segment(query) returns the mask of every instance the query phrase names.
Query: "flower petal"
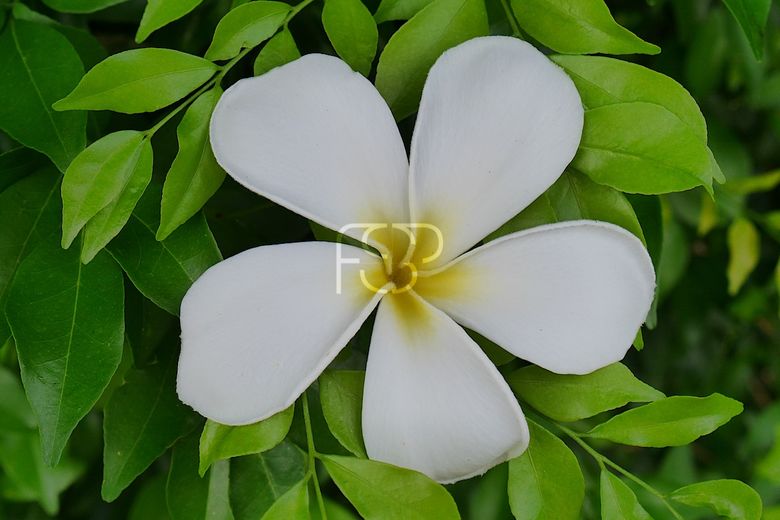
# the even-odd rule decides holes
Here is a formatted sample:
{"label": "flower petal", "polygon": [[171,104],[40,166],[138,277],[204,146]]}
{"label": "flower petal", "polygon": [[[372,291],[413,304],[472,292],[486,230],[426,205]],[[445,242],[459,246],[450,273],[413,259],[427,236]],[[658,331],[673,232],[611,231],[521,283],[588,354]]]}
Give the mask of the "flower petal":
{"label": "flower petal", "polygon": [[520,211],[547,189],[561,174],[576,152],[580,139],[583,121],[583,108],[575,86],[563,70],[529,44],[515,38],[494,36],[473,39],[444,53],[432,67],[425,85],[411,148],[410,187],[412,221],[437,225],[443,236],[443,252],[433,265],[442,265],[469,248]]}
{"label": "flower petal", "polygon": [[369,354],[364,392],[362,421],[365,444],[370,458],[417,470],[442,483],[449,483],[483,473],[493,466],[522,453],[528,445],[528,428],[520,407],[503,378],[465,331],[443,313],[412,293],[387,296],[380,305],[374,327]]}
{"label": "flower petal", "polygon": [[432,276],[419,278],[415,288],[423,297],[446,312],[458,322],[482,334],[513,354],[553,372],[580,374],[588,373],[622,359],[648,313],[654,295],[655,275],[647,250],[635,236],[622,228],[608,223],[582,220],[537,227],[502,237],[462,256]]}
{"label": "flower petal", "polygon": [[220,423],[234,425],[254,423],[289,407],[347,343],[376,305],[381,295],[365,288],[358,274],[359,269],[382,272],[382,260],[357,248],[343,245],[343,258],[359,258],[361,263],[343,265],[342,290],[338,295],[336,287],[336,243],[312,242],[259,247],[239,254],[212,267],[196,281],[184,298],[181,309],[182,347],[178,372],[177,388],[180,399],[203,415]]}
{"label": "flower petal", "polygon": [[[211,143],[218,162],[232,177],[248,188],[300,214],[334,230],[351,223],[406,222],[408,218],[408,163],[404,146],[389,108],[371,83],[336,57],[317,54],[310,54],[260,76],[239,81],[224,92],[211,119]],[[358,239],[363,230],[356,229],[350,234]]]}

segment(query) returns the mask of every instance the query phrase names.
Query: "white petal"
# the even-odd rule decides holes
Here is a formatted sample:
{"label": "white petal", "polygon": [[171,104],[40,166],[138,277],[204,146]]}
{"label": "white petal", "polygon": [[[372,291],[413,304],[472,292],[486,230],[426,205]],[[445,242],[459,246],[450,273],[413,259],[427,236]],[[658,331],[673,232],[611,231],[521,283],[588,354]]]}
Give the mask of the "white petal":
{"label": "white petal", "polygon": [[493,36],[474,39],[445,52],[432,68],[425,85],[411,148],[411,203],[412,221],[437,225],[442,232],[444,250],[435,265],[442,265],[472,246],[532,202],[556,180],[573,157],[579,144],[583,121],[583,108],[575,86],[565,72],[529,44],[515,38]]}
{"label": "white petal", "polygon": [[344,265],[341,295],[336,290],[336,243],[312,242],[259,247],[239,254],[212,267],[196,281],[184,298],[181,309],[182,349],[179,362],[177,388],[180,399],[203,415],[220,423],[236,425],[256,422],[290,406],[347,343],[376,305],[380,296],[364,287],[357,273],[359,269],[382,271],[381,260],[357,248],[343,245],[343,257],[360,258],[361,264]]}
{"label": "white petal", "polygon": [[[260,76],[240,80],[224,92],[211,119],[211,143],[218,162],[232,177],[248,188],[304,216],[334,230],[351,223],[406,222],[408,218],[408,163],[404,146],[389,108],[371,83],[337,58],[318,54],[310,54]],[[359,237],[363,230],[354,230],[350,235]]]}
{"label": "white petal", "polygon": [[462,256],[433,276],[418,279],[415,290],[462,324],[480,333],[515,355],[557,373],[587,373],[622,359],[629,348],[650,307],[654,295],[655,275],[649,255],[639,239],[620,227],[597,221],[574,221],[534,228],[500,238]]}
{"label": "white petal", "polygon": [[374,327],[369,353],[363,401],[363,431],[367,452],[370,458],[417,470],[442,483],[449,483],[481,474],[495,465],[520,454],[526,449],[529,438],[527,425],[520,407],[501,375],[465,331],[444,314],[412,293],[386,297],[380,305]]}

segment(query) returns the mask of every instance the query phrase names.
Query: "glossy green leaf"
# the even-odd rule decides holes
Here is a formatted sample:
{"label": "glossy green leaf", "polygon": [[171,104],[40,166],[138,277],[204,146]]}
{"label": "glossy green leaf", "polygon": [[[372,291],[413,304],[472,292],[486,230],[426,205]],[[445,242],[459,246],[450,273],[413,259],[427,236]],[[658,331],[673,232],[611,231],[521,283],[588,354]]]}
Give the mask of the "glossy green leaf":
{"label": "glossy green leaf", "polygon": [[603,0],[511,0],[511,5],[520,26],[534,38],[551,49],[566,54],[592,54],[596,53],[613,54],[656,54],[660,52],[660,48],[643,40],[616,22]]}
{"label": "glossy green leaf", "polygon": [[493,240],[504,235],[545,224],[581,219],[598,220],[612,223],[630,231],[644,242],[643,232],[634,210],[623,194],[612,188],[595,183],[586,176],[577,172],[565,172],[558,180],[534,202],[487,237],[487,240]]}
{"label": "glossy green leaf", "polygon": [[743,405],[738,401],[716,393],[706,397],[674,396],[658,400],[649,404],[624,412],[597,426],[588,433],[590,437],[606,439],[615,442],[634,446],[653,447],[682,446],[689,443],[704,435],[709,434],[743,411]]}
{"label": "glossy green leaf", "polygon": [[301,519],[308,518],[309,514],[308,480],[302,480],[279,498],[265,513],[262,517],[262,520],[280,520]]}
{"label": "glossy green leaf", "polygon": [[215,159],[209,139],[209,124],[213,110],[222,93],[221,89],[217,87],[203,94],[188,108],[177,129],[179,150],[166,176],[162,197],[161,210],[161,222],[156,234],[157,240],[164,240],[176,229],[198,212],[221,185],[226,175]]}
{"label": "glossy green leaf", "polygon": [[128,514],[128,520],[171,520],[168,510],[166,500],[166,475],[159,474],[145,481],[135,497]]}
{"label": "glossy green leaf", "polygon": [[294,413],[294,406],[287,409],[257,423],[243,426],[227,426],[208,420],[205,425],[200,438],[199,461],[198,471],[201,476],[217,461],[234,457],[264,452],[278,445],[286,436],[290,428]]}
{"label": "glossy green leaf", "polygon": [[382,0],[374,16],[377,23],[395,20],[408,20],[434,0]]}
{"label": "glossy green leaf", "polygon": [[258,0],[235,7],[222,18],[216,28],[212,42],[206,52],[205,57],[210,60],[225,60],[235,57],[243,48],[256,46],[272,36],[281,26],[285,20],[290,10],[290,5],[281,2]]}
{"label": "glossy green leaf", "polygon": [[764,43],[765,29],[771,6],[771,0],[723,0],[723,2],[737,21],[748,40],[753,53],[757,59],[762,59],[764,51]]}
{"label": "glossy green leaf", "polygon": [[36,422],[18,377],[9,370],[0,365],[0,435],[8,433],[23,432],[28,432],[34,430],[36,426]]}
{"label": "glossy green leaf", "polygon": [[142,294],[169,313],[178,315],[181,300],[194,281],[207,269],[221,260],[221,255],[205,220],[201,215],[192,218],[160,243],[154,237],[159,225],[159,203],[161,191],[159,185],[152,183],[140,201],[124,229],[108,246],[108,250],[121,266],[130,279]]}
{"label": "glossy green leaf", "polygon": [[235,458],[230,461],[230,505],[236,520],[257,520],[285,493],[305,477],[307,463],[305,454],[292,442],[284,441],[274,449],[258,454]]}
{"label": "glossy green leaf", "polygon": [[418,472],[371,460],[339,456],[322,455],[321,459],[328,472],[341,491],[363,517],[368,519],[401,520],[411,518],[445,520],[460,518],[455,502],[444,487]]}
{"label": "glossy green leaf", "polygon": [[518,369],[507,377],[507,381],[518,396],[543,414],[557,421],[569,422],[591,417],[605,411],[621,407],[631,402],[648,402],[663,398],[664,394],[639,380],[622,363],[615,363],[586,375],[556,374],[532,365]]}
{"label": "glossy green leaf", "polygon": [[[176,370],[178,357],[175,351],[170,351],[158,363],[141,370],[133,370],[128,373],[125,384],[114,392],[105,409],[104,426],[104,466],[102,496],[105,501],[112,501],[178,439],[193,429],[197,420],[188,407],[180,402],[175,391]],[[198,465],[195,457],[193,464]]]}
{"label": "glossy green leaf", "polygon": [[130,50],[113,55],[90,69],[71,93],[53,105],[56,110],[109,110],[131,114],[158,110],[179,100],[204,83],[216,72],[217,66],[205,59],[175,50],[156,48],[143,48]]}
{"label": "glossy green leaf", "polygon": [[676,501],[691,506],[709,508],[719,515],[732,520],[760,520],[762,516],[762,500],[758,493],[752,488],[739,480],[724,479],[701,482],[683,487],[676,490],[671,494],[671,498]]}
{"label": "glossy green leaf", "polygon": [[128,1],[126,0],[43,0],[43,3],[49,7],[55,10],[66,13],[89,13],[103,9],[121,3]]}
{"label": "glossy green leaf", "polygon": [[229,463],[225,461],[216,462],[204,477],[198,475],[198,436],[192,435],[177,444],[174,449],[166,487],[166,493],[168,508],[172,520],[233,520],[228,497],[229,481]]}
{"label": "glossy green leaf", "polygon": [[368,77],[376,53],[378,38],[378,32],[374,18],[361,0],[325,0],[322,16],[323,26],[330,41],[339,56],[354,70]]}
{"label": "glossy green leaf", "polygon": [[661,106],[645,102],[630,102],[603,106],[588,111],[579,150],[572,163],[574,168],[586,174],[595,181],[629,193],[656,194],[687,190],[700,185],[711,191],[711,170],[710,159],[706,146],[690,128],[679,124],[677,116]]}
{"label": "glossy green leaf", "polygon": [[277,67],[298,59],[301,55],[293,37],[289,30],[283,29],[269,40],[263,47],[258,54],[253,66],[254,76],[263,74]]}
{"label": "glossy green leaf", "polygon": [[3,312],[8,294],[8,288],[19,265],[41,240],[51,235],[59,233],[61,206],[59,195],[60,175],[50,167],[35,174],[22,179],[0,194],[0,235],[0,344],[4,343],[11,335]]}
{"label": "glossy green leaf", "polygon": [[761,239],[758,231],[750,220],[743,218],[738,218],[730,224],[727,235],[729,252],[729,261],[727,269],[728,285],[728,292],[732,295],[736,295],[758,264],[760,257],[760,243]]}
{"label": "glossy green leaf", "polygon": [[633,491],[618,477],[612,474],[603,468],[601,472],[600,482],[601,516],[602,520],[652,520],[651,517],[638,501]]}
{"label": "glossy green leaf", "polygon": [[375,83],[377,88],[391,108],[396,119],[400,121],[417,110],[423,86],[429,70],[438,57],[446,50],[472,38],[488,34],[487,14],[483,0],[435,0],[406,23],[391,37],[380,56]]}
{"label": "glossy green leaf", "polygon": [[62,247],[70,246],[80,230],[94,217],[117,200],[134,177],[145,177],[152,166],[152,149],[148,139],[142,132],[125,130],[106,135],[91,145],[74,159],[66,171],[62,186],[63,218]]}
{"label": "glossy green leaf", "polygon": [[148,0],[146,7],[142,16],[138,30],[135,37],[135,42],[140,43],[147,39],[151,33],[180,18],[186,15],[203,2],[203,0]]}
{"label": "glossy green leaf", "polygon": [[17,346],[23,383],[40,428],[44,460],[51,465],[56,465],[74,428],[98,400],[111,379],[121,360],[124,331],[123,307],[124,303],[122,274],[117,265],[106,255],[100,255],[89,265],[82,265],[76,248],[63,251],[52,237],[39,245],[20,265],[9,290],[6,313]]}
{"label": "glossy green leaf", "polygon": [[0,104],[0,129],[22,144],[46,154],[61,171],[65,170],[72,159],[84,148],[86,141],[86,115],[81,113],[60,114],[53,111],[52,104],[65,95],[77,84],[84,70],[79,56],[65,37],[51,27],[25,21],[16,20],[8,23],[6,28],[0,34],[0,98],[7,101]]}
{"label": "glossy green leaf", "polygon": [[0,193],[21,179],[37,171],[47,164],[45,157],[29,148],[20,147],[2,154],[0,154]]}
{"label": "glossy green leaf", "polygon": [[362,402],[365,371],[353,371],[339,370],[337,371],[326,371],[319,378],[320,399],[323,413],[329,428],[338,441],[353,454],[359,457],[367,458],[362,435]]}
{"label": "glossy green leaf", "polygon": [[577,458],[567,446],[557,437],[533,422],[529,422],[530,434],[530,444],[523,454],[509,462],[508,493],[512,513],[517,520],[577,520],[580,516],[580,511],[584,498],[584,479]]}

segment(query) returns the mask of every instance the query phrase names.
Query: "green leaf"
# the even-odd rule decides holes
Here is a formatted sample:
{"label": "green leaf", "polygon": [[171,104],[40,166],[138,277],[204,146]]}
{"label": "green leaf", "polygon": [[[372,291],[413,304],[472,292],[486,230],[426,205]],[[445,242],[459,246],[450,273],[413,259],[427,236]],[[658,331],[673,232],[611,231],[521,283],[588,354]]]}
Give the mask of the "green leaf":
{"label": "green leaf", "polygon": [[643,40],[616,22],[603,0],[511,0],[511,6],[521,27],[535,39],[553,50],[566,54],[593,54],[597,53],[612,54],[656,54],[660,52],[660,48]]}
{"label": "green leaf", "polygon": [[365,519],[402,520],[411,518],[443,520],[460,518],[455,502],[444,487],[419,472],[372,460],[339,456],[323,455],[321,459],[331,477],[341,491]]}
{"label": "green leaf", "polygon": [[236,520],[257,520],[285,493],[305,477],[306,471],[306,455],[290,441],[283,441],[280,445],[264,453],[231,459],[230,464],[230,505]]}
{"label": "green leaf", "polygon": [[340,370],[338,371],[326,371],[319,378],[320,399],[323,413],[329,428],[338,441],[353,454],[359,457],[367,458],[367,456],[363,442],[362,429],[362,401],[365,371],[352,371]]}
{"label": "green leaf", "polygon": [[62,247],[68,248],[84,225],[119,198],[128,184],[133,184],[133,177],[145,177],[152,164],[152,150],[150,142],[143,132],[125,130],[106,135],[91,145],[74,159],[66,171],[62,186],[63,218]]}
{"label": "green leaf", "polygon": [[381,23],[394,20],[407,20],[411,18],[434,0],[382,0],[374,16],[377,23]]}
{"label": "green leaf", "polygon": [[204,83],[216,72],[217,66],[205,59],[175,50],[156,48],[143,48],[130,50],[113,55],[90,69],[71,93],[53,105],[55,110],[109,110],[130,114],[156,111],[179,100]]}
{"label": "green leaf", "polygon": [[716,393],[706,397],[674,396],[658,400],[649,404],[624,412],[597,426],[588,433],[589,437],[606,439],[615,442],[634,446],[653,447],[682,446],[689,443],[704,435],[709,434],[743,411],[742,403]]}
{"label": "green leaf", "polygon": [[0,154],[0,193],[21,179],[37,171],[48,163],[44,156],[28,148],[21,147],[2,154]]}
{"label": "green leaf", "polygon": [[[776,426],[773,445],[770,451],[760,460],[756,466],[756,473],[766,479],[776,484],[780,484],[780,423]],[[780,261],[778,264],[779,267],[777,272],[780,273]]]}
{"label": "green leaf", "polygon": [[0,364],[0,435],[12,432],[28,432],[36,428],[36,423],[18,377]]}
{"label": "green leaf", "polygon": [[639,503],[633,491],[618,477],[610,473],[606,470],[602,469],[600,481],[601,515],[602,520],[653,520],[647,512]]}
{"label": "green leaf", "polygon": [[580,511],[584,498],[584,479],[577,458],[567,446],[557,437],[538,425],[529,421],[530,435],[530,443],[527,450],[519,457],[509,461],[508,495],[512,513],[517,520],[543,520],[547,519],[566,520],[577,520],[580,516]]}
{"label": "green leaf", "polygon": [[202,477],[212,464],[219,460],[228,459],[239,456],[264,452],[278,445],[286,436],[290,428],[294,413],[294,407],[292,406],[287,409],[257,423],[243,426],[227,426],[208,420],[205,425],[200,438],[199,465],[198,472]]}
{"label": "green leaf", "polygon": [[139,202],[128,223],[123,230],[108,246],[108,250],[142,294],[169,313],[178,315],[182,298],[195,280],[210,267],[223,259],[202,214],[192,218],[160,243],[155,238],[155,231],[159,225],[160,186],[152,183]]}
{"label": "green leaf", "polygon": [[166,498],[170,515],[173,520],[233,520],[228,497],[230,467],[227,461],[216,462],[204,477],[198,475],[198,436],[192,435],[175,445],[166,487]]}
{"label": "green leaf", "polygon": [[378,30],[373,17],[361,0],[325,0],[325,4],[322,14],[322,20],[324,28],[331,43],[339,56],[354,70],[368,77],[376,53],[378,38]]}
{"label": "green leaf", "polygon": [[700,185],[711,192],[711,162],[706,146],[689,127],[681,125],[677,116],[661,106],[645,102],[631,102],[603,106],[587,111],[580,148],[572,163],[573,167],[589,176],[595,181],[629,193],[656,194],[687,190]]}
{"label": "green leaf", "polygon": [[771,0],[723,0],[723,2],[736,20],[750,43],[750,46],[756,59],[762,59],[764,51],[764,43],[765,29],[771,6]]}
{"label": "green leaf", "polygon": [[731,520],[760,520],[762,513],[762,503],[761,498],[755,490],[739,480],[724,479],[697,483],[677,489],[671,494],[671,498],[678,502],[691,506],[709,508],[718,514]]}
{"label": "green leaf", "polygon": [[309,517],[309,509],[308,480],[302,480],[283,495],[268,509],[262,517],[262,520],[280,520],[301,519]]}
{"label": "green leaf", "polygon": [[6,29],[0,32],[0,98],[7,101],[0,104],[0,129],[19,142],[48,156],[61,171],[65,170],[72,159],[84,148],[86,141],[86,115],[80,113],[62,114],[52,111],[52,104],[70,91],[79,82],[84,70],[78,55],[66,38],[52,28],[39,24],[16,20],[8,23]]}
{"label": "green leaf", "polygon": [[128,515],[128,520],[171,520],[168,511],[166,500],[166,476],[159,474],[144,481],[130,508]]}
{"label": "green leaf", "polygon": [[780,184],[780,169],[763,174],[730,180],[724,187],[730,191],[739,194],[748,194],[771,191]]}
{"label": "green leaf", "polygon": [[222,93],[218,86],[202,95],[188,108],[177,129],[179,150],[166,176],[162,197],[161,210],[161,222],[156,234],[157,240],[164,240],[176,229],[198,212],[221,185],[225,177],[225,173],[216,160],[212,150],[209,138],[209,125],[212,113]]}
{"label": "green leaf", "polygon": [[49,7],[55,10],[66,13],[89,13],[103,9],[121,3],[128,1],[126,0],[43,0],[43,3]]}
{"label": "green leaf", "polygon": [[222,18],[216,28],[212,42],[206,52],[205,57],[213,61],[230,59],[238,55],[243,48],[256,46],[272,36],[281,26],[285,20],[290,10],[290,5],[281,2],[258,0],[235,7]]}
{"label": "green leaf", "polygon": [[108,255],[99,255],[87,267],[81,264],[77,250],[62,250],[54,240],[45,240],[20,265],[9,291],[6,313],[17,346],[23,383],[40,428],[44,460],[53,467],[58,462],[71,432],[97,401],[110,381],[121,360],[124,333],[122,273]]}
{"label": "green leaf", "polygon": [[135,41],[140,43],[147,39],[151,33],[184,16],[190,12],[203,2],[203,0],[148,0],[147,4],[142,16],[138,30],[136,34]]}
{"label": "green leaf", "polygon": [[60,175],[50,167],[19,181],[0,194],[0,227],[3,231],[0,235],[0,344],[4,343],[11,336],[4,313],[9,287],[17,268],[30,252],[45,238],[59,233],[61,207],[59,195]]}
{"label": "green leaf", "polygon": [[488,236],[486,240],[492,240],[511,233],[545,224],[581,219],[598,220],[612,223],[630,231],[644,242],[644,237],[641,226],[631,205],[623,194],[612,188],[594,182],[581,173],[569,171],[564,173],[551,187],[529,206]]}
{"label": "green leaf", "polygon": [[556,374],[532,365],[518,369],[507,377],[507,381],[518,396],[546,416],[557,421],[570,422],[591,417],[605,411],[621,407],[631,402],[648,402],[663,398],[664,394],[639,380],[622,363],[614,363],[589,374],[583,375]]}
{"label": "green leaf", "polygon": [[729,261],[727,269],[728,285],[728,292],[732,295],[737,294],[749,276],[758,264],[760,257],[760,236],[758,231],[750,220],[740,217],[733,221],[729,226],[727,234],[729,253]]}
{"label": "green leaf", "polygon": [[283,65],[301,57],[300,53],[293,37],[289,30],[283,29],[269,40],[260,51],[254,63],[253,70],[255,76],[263,74],[279,66]]}
{"label": "green leaf", "polygon": [[391,108],[396,119],[400,121],[417,110],[423,86],[429,70],[438,57],[446,50],[472,38],[488,34],[487,14],[483,0],[435,0],[406,23],[391,37],[380,56],[375,83],[377,88]]}
{"label": "green leaf", "polygon": [[[176,370],[178,357],[171,348],[165,358],[143,370],[133,370],[128,373],[125,384],[114,392],[105,409],[104,426],[104,466],[102,496],[105,501],[111,502],[178,439],[193,429],[196,420],[190,409],[180,402],[175,391]],[[197,458],[192,462],[197,465]]]}

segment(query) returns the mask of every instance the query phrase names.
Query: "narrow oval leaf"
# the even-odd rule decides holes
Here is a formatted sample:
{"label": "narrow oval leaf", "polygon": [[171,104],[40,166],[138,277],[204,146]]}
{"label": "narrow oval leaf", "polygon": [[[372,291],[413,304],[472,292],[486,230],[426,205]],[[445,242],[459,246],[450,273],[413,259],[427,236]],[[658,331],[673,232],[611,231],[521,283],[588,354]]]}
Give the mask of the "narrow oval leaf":
{"label": "narrow oval leaf", "polygon": [[589,176],[595,181],[629,193],[656,194],[687,190],[700,185],[711,191],[711,177],[710,160],[706,146],[688,127],[678,124],[678,117],[661,106],[644,102],[631,102],[603,106],[586,112],[584,128],[579,150],[572,163],[573,167]]}
{"label": "narrow oval leaf", "polygon": [[331,43],[339,56],[354,70],[368,77],[375,56],[378,39],[378,31],[373,17],[361,0],[326,0],[322,15],[323,26]]}
{"label": "narrow oval leaf", "polygon": [[216,65],[205,59],[175,50],[156,48],[145,48],[125,51],[111,56],[94,67],[85,75],[73,91],[64,98],[54,104],[55,110],[109,110],[131,114],[158,110],[182,98],[213,76],[217,69]]}
{"label": "narrow oval leaf", "polygon": [[377,23],[382,23],[387,21],[400,20],[408,20],[434,0],[382,0],[374,16]]}
{"label": "narrow oval leaf", "polygon": [[691,506],[709,508],[719,515],[732,520],[760,520],[762,513],[762,501],[760,495],[752,488],[740,480],[724,479],[697,483],[677,489],[671,494],[671,498],[678,502]]}
{"label": "narrow oval leaf", "polygon": [[117,265],[106,255],[100,255],[87,266],[81,265],[78,250],[62,250],[54,240],[45,240],[20,264],[9,292],[6,313],[16,343],[24,386],[40,428],[44,460],[50,465],[56,465],[73,429],[95,404],[110,381],[121,360],[124,334],[124,295],[122,275]]}
{"label": "narrow oval leaf", "polygon": [[613,54],[656,54],[660,52],[660,48],[643,40],[616,22],[603,0],[511,0],[511,6],[521,27],[535,39],[553,50],[566,54],[592,54],[596,53]]}
{"label": "narrow oval leaf", "polygon": [[124,130],[107,135],[98,140],[77,156],[67,169],[62,185],[63,217],[62,246],[66,248],[70,246],[77,235],[87,222],[118,198],[139,167],[143,169],[151,165],[151,148],[145,135],[139,131]]}
{"label": "narrow oval leaf", "polygon": [[8,23],[5,29],[0,32],[0,98],[7,101],[0,104],[0,129],[17,141],[48,156],[61,171],[65,170],[72,159],[84,148],[86,141],[86,115],[82,113],[61,114],[53,111],[52,104],[73,89],[83,74],[84,70],[79,56],[65,37],[54,29],[45,25],[17,20]]}
{"label": "narrow oval leaf", "polygon": [[755,57],[759,59],[763,58],[765,29],[771,6],[771,0],[722,0],[737,21],[748,40]]}
{"label": "narrow oval leaf", "polygon": [[289,441],[284,441],[274,449],[258,454],[235,458],[230,461],[230,505],[236,520],[257,520],[285,493],[305,477],[307,466],[307,460],[305,455],[296,445]]}
{"label": "narrow oval leaf", "polygon": [[331,477],[342,492],[362,516],[367,519],[400,520],[411,518],[438,520],[459,519],[460,515],[453,499],[444,487],[418,472],[371,460],[339,456],[323,455],[321,459]]}
{"label": "narrow oval leaf", "polygon": [[738,218],[730,224],[727,234],[727,239],[729,251],[729,261],[727,269],[728,285],[728,292],[732,295],[736,295],[758,264],[760,257],[760,235],[751,221],[745,218]]}
{"label": "narrow oval leaf", "polygon": [[509,461],[508,496],[512,513],[517,520],[543,520],[547,519],[566,520],[577,520],[580,516],[580,511],[584,497],[584,479],[577,458],[567,446],[560,439],[537,424],[529,421],[530,435],[530,443],[527,450],[521,456]]}
{"label": "narrow oval leaf", "polygon": [[89,13],[103,9],[121,3],[128,1],[126,0],[43,0],[43,3],[49,7],[55,10],[66,13]]}
{"label": "narrow oval leaf", "polygon": [[[175,391],[176,372],[178,356],[169,350],[168,355],[155,364],[143,370],[132,370],[127,374],[125,384],[114,392],[105,409],[104,426],[104,466],[102,496],[104,500],[111,502],[179,438],[187,434],[198,423],[198,418],[184,405],[179,401]],[[193,455],[193,464],[197,465],[196,455]]]}
{"label": "narrow oval leaf", "polygon": [[209,139],[209,126],[211,115],[222,93],[218,87],[203,94],[188,108],[177,129],[179,150],[166,176],[162,196],[160,225],[156,235],[157,240],[164,240],[176,229],[198,212],[221,185],[226,175],[215,159]]}
{"label": "narrow oval leaf", "polygon": [[365,371],[327,371],[322,374],[319,379],[320,398],[323,414],[330,430],[339,442],[352,453],[356,456],[366,458],[367,456],[363,442],[362,429],[362,399],[365,375]]}
{"label": "narrow oval leaf", "polygon": [[269,40],[259,52],[253,66],[254,75],[257,76],[265,73],[277,67],[293,61],[301,56],[300,52],[290,31],[285,28]]}
{"label": "narrow oval leaf", "polygon": [[135,39],[137,43],[143,42],[151,33],[184,16],[190,12],[203,2],[203,0],[149,0],[142,16],[138,30]]}
{"label": "narrow oval leaf", "polygon": [[202,477],[210,466],[218,460],[228,459],[239,456],[264,452],[278,445],[286,436],[292,423],[294,412],[294,406],[287,409],[257,423],[244,426],[227,426],[208,420],[203,429],[200,439],[198,472]]}
{"label": "narrow oval leaf", "polygon": [[205,55],[207,59],[216,61],[230,59],[238,55],[243,48],[256,46],[272,36],[281,26],[285,20],[290,10],[290,5],[281,2],[258,0],[235,7],[222,18],[216,27],[213,39]]}
{"label": "narrow oval leaf", "polygon": [[601,516],[602,520],[653,520],[647,512],[638,501],[633,491],[618,477],[610,473],[606,470],[602,470],[600,480]]}
{"label": "narrow oval leaf", "polygon": [[706,397],[673,396],[659,400],[623,413],[594,428],[587,434],[591,437],[607,439],[618,443],[636,446],[653,447],[681,446],[692,442],[701,436],[709,434],[743,411],[743,404],[733,399],[716,393]]}
{"label": "narrow oval leaf", "polygon": [[289,490],[274,503],[262,517],[262,520],[279,520],[302,519],[309,517],[308,479],[301,481]]}
{"label": "narrow oval leaf", "polygon": [[155,232],[159,226],[159,205],[161,188],[153,182],[145,192],[124,229],[108,246],[108,250],[141,293],[160,307],[172,314],[178,315],[182,298],[194,281],[207,269],[221,260],[221,255],[203,215],[192,218],[160,243],[155,238]]}
{"label": "narrow oval leaf", "polygon": [[488,22],[484,2],[480,0],[435,0],[406,23],[391,37],[380,56],[375,83],[377,88],[387,102],[397,120],[403,119],[417,110],[423,86],[429,70],[438,57],[446,50],[472,38],[488,34]]}
{"label": "narrow oval leaf", "polygon": [[639,380],[622,363],[616,363],[585,375],[574,375],[556,374],[532,365],[519,369],[508,376],[507,381],[519,397],[548,417],[557,421],[570,422],[591,417],[605,411],[621,407],[630,402],[648,402],[663,398],[664,394]]}

